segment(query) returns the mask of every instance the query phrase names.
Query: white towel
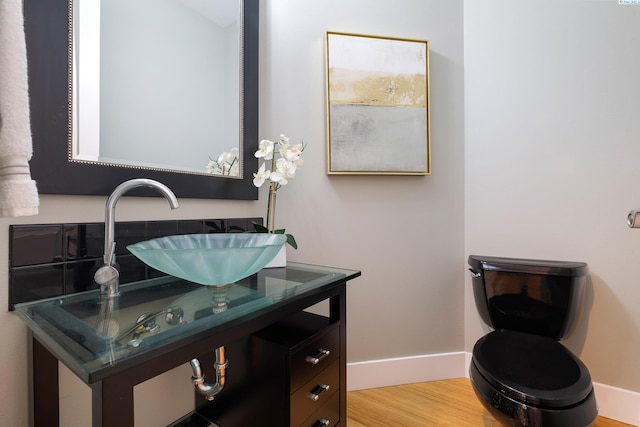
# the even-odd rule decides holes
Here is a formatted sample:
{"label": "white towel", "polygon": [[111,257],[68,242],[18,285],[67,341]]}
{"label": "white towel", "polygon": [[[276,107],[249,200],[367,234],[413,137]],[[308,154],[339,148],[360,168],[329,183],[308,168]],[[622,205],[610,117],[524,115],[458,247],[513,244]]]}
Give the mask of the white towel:
{"label": "white towel", "polygon": [[37,215],[39,202],[36,184],[31,178],[28,162],[32,155],[32,146],[28,90],[26,48],[24,28],[22,0],[0,0],[0,217],[7,217]]}

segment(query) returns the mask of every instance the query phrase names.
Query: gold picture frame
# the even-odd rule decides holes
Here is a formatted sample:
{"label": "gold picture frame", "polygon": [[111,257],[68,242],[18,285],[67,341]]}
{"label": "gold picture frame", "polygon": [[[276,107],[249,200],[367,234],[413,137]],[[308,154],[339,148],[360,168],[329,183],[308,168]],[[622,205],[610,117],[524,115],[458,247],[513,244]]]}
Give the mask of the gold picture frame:
{"label": "gold picture frame", "polygon": [[327,174],[386,175],[427,175],[431,174],[429,111],[429,41],[372,36],[327,31],[325,39],[326,71]]}

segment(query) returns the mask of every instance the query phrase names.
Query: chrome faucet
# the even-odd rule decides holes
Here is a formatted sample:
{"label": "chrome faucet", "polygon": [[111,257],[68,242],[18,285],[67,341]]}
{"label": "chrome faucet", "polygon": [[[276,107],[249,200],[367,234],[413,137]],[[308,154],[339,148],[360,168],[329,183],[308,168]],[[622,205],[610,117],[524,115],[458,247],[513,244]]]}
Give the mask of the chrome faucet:
{"label": "chrome faucet", "polygon": [[120,197],[125,193],[132,189],[140,187],[148,187],[153,188],[165,196],[173,209],[179,208],[179,204],[175,195],[168,187],[154,180],[141,178],[126,181],[116,187],[107,200],[105,210],[105,233],[103,264],[96,272],[94,276],[96,283],[100,285],[101,296],[111,298],[119,296],[119,272],[115,264],[115,240],[114,236],[115,220],[115,206]]}

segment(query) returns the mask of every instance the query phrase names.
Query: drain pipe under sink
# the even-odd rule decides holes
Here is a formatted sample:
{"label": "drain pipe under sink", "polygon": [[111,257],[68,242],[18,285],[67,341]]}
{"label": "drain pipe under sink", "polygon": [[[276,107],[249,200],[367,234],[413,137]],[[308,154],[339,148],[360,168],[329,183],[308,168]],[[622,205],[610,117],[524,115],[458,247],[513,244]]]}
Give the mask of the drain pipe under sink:
{"label": "drain pipe under sink", "polygon": [[190,363],[193,373],[191,380],[198,392],[204,395],[207,400],[211,401],[221,392],[225,385],[226,379],[226,369],[228,365],[225,354],[225,347],[221,346],[215,350],[216,360],[215,364],[216,380],[215,384],[209,384],[205,382],[205,376],[202,371],[200,363],[197,358],[192,359]]}

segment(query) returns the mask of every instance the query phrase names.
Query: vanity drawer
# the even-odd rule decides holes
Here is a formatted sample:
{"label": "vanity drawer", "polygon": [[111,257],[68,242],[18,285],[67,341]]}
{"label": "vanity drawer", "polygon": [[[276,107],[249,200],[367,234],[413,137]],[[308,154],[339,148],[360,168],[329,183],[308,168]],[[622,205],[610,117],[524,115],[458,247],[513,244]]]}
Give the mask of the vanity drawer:
{"label": "vanity drawer", "polygon": [[321,334],[298,350],[293,353],[291,357],[291,389],[292,393],[299,389],[306,382],[328,366],[339,357],[340,341],[340,335],[338,326],[337,324],[332,327],[327,329]]}
{"label": "vanity drawer", "polygon": [[339,359],[333,362],[327,367],[306,383],[291,395],[290,405],[291,413],[291,426],[298,426],[305,420],[322,407],[334,394],[339,395]]}
{"label": "vanity drawer", "polygon": [[[329,426],[334,427],[340,424],[341,402],[341,386],[344,382],[339,373],[344,367],[344,358],[340,357],[341,351],[341,323],[327,317],[303,311],[295,314],[253,334],[251,342],[251,366],[259,368],[252,377],[263,395],[277,396],[283,393],[288,399],[281,405],[276,402],[268,402],[263,408],[270,421],[269,425],[298,427],[304,425],[323,427],[321,420],[328,420]],[[315,400],[306,395],[312,391],[318,395]],[[321,385],[329,386],[326,390]]]}
{"label": "vanity drawer", "polygon": [[300,424],[300,427],[332,427],[336,426],[340,418],[340,391],[333,394],[323,406],[317,410],[308,418]]}

